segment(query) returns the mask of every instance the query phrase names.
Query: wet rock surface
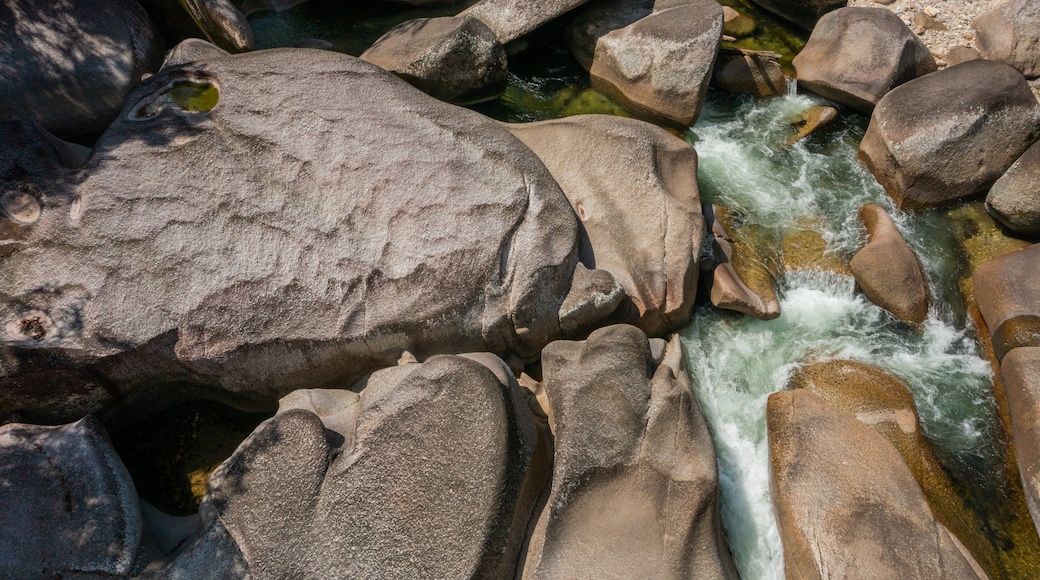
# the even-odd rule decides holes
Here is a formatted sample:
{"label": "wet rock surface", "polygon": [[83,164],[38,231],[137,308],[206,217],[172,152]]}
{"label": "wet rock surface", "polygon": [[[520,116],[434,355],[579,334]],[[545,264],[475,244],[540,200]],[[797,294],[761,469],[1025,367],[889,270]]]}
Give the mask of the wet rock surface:
{"label": "wet rock surface", "polygon": [[533,356],[559,332],[558,311],[569,289],[577,252],[577,222],[563,194],[537,156],[499,125],[479,115],[431,99],[386,72],[351,57],[327,51],[282,49],[231,56],[197,42],[184,45],[194,62],[175,51],[164,70],[136,90],[121,117],[97,143],[90,161],[81,171],[46,180],[23,174],[4,184],[32,194],[44,209],[31,226],[16,225],[18,239],[3,261],[10,278],[0,301],[3,325],[0,412],[59,419],[121,403],[149,404],[147,389],[176,382],[165,398],[194,393],[185,384],[211,385],[240,404],[277,398],[304,382],[316,387],[342,384],[377,366],[394,363],[403,348],[424,356],[445,350],[485,350]]}
{"label": "wet rock surface", "polygon": [[654,369],[646,336],[634,327],[620,325],[599,329],[583,342],[556,341],[543,350],[545,388],[554,416],[555,452],[551,493],[533,530],[523,570],[523,578],[543,578],[612,576],[670,578],[737,578],[721,535],[715,455],[707,429],[689,389],[678,338],[671,339],[661,364]]}
{"label": "wet rock surface", "polygon": [[1007,398],[1020,474],[1028,505],[1035,526],[1040,520],[1040,348],[1032,346],[1012,349],[1004,358],[1001,364],[1001,373]]}
{"label": "wet rock surface", "polygon": [[139,82],[142,74],[154,72],[162,57],[162,44],[147,14],[133,0],[114,0],[101,11],[94,2],[83,0],[64,0],[43,3],[30,0],[4,0],[0,5],[0,87],[0,122],[15,117],[35,120],[48,130],[66,138],[101,131],[115,119],[131,89]]}
{"label": "wet rock surface", "polygon": [[909,208],[936,206],[986,191],[1040,135],[1040,106],[1020,73],[1009,66],[984,60],[973,60],[908,82],[894,89],[878,102],[860,147],[860,157],[899,206]]}
{"label": "wet rock surface", "polygon": [[868,115],[883,95],[900,84],[936,70],[936,63],[928,49],[904,24],[896,15],[883,8],[867,8],[845,7],[828,13],[817,23],[805,47],[794,59],[799,85],[832,100],[849,106]]}
{"label": "wet rock surface", "polygon": [[868,240],[866,245],[852,257],[849,266],[857,284],[871,301],[892,313],[901,320],[917,324],[924,322],[928,314],[929,295],[924,273],[919,260],[904,239],[892,219],[882,207],[875,205],[867,205],[860,208],[859,217],[867,230]]}
{"label": "wet rock surface", "polygon": [[1040,346],[1040,282],[1035,275],[1040,269],[1040,244],[1035,244],[1030,247],[1007,254],[979,266],[973,277],[975,299],[992,339],[993,348],[997,357],[1001,359],[1014,348]]}

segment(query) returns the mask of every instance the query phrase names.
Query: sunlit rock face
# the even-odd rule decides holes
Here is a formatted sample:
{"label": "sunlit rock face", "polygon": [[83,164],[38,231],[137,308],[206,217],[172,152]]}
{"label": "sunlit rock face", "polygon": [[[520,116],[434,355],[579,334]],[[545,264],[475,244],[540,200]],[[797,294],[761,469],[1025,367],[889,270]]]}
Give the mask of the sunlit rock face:
{"label": "sunlit rock face", "polygon": [[164,388],[163,398],[199,394],[183,384],[206,384],[217,388],[210,393],[236,402],[271,401],[296,387],[338,386],[375,367],[394,363],[403,348],[419,355],[484,350],[531,356],[559,333],[559,314],[577,259],[577,223],[567,200],[538,157],[500,126],[478,114],[436,101],[382,70],[351,57],[326,51],[286,49],[231,56],[200,41],[188,41],[175,50],[161,71],[137,88],[82,170],[70,171],[45,156],[0,150],[0,186],[18,196],[3,210],[0,307],[0,414],[55,420],[109,407],[113,401],[153,403],[144,385]]}

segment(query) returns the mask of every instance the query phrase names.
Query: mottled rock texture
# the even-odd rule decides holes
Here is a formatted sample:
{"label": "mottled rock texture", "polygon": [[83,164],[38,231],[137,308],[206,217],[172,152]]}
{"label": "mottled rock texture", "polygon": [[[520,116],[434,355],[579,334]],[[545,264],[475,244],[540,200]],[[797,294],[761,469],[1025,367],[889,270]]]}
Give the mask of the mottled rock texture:
{"label": "mottled rock texture", "polygon": [[983,58],[1005,63],[1019,70],[1028,78],[1040,77],[1040,4],[1032,0],[1007,0],[977,17],[973,24],[976,31],[975,45]]}

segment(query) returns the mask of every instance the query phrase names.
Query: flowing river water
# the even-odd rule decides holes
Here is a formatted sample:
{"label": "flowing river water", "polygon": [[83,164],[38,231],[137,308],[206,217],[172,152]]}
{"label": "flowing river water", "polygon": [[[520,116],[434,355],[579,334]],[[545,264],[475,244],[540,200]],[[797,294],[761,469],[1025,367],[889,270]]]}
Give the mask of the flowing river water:
{"label": "flowing river water", "polygon": [[[724,528],[737,567],[744,579],[783,578],[783,554],[771,506],[765,408],[768,395],[787,388],[792,374],[804,363],[846,358],[876,366],[907,384],[918,407],[922,429],[965,504],[986,524],[984,532],[999,552],[1010,553],[1029,542],[1036,543],[1028,517],[1009,507],[1004,435],[994,397],[990,365],[979,350],[962,292],[965,259],[955,230],[973,229],[979,206],[914,214],[898,212],[884,191],[855,158],[868,119],[844,110],[837,126],[787,147],[793,117],[824,100],[803,93],[758,100],[710,91],[699,122],[681,134],[699,155],[698,182],[702,201],[725,206],[774,279],[783,314],[775,320],[762,321],[701,305],[681,334],[694,393],[712,433],[718,458]],[[551,25],[530,41],[528,50],[510,61],[510,85],[501,99],[475,108],[502,121],[524,122],[583,113],[627,114],[623,109],[589,88],[588,76],[559,43],[560,25]],[[869,202],[883,205],[923,262],[933,299],[927,320],[919,329],[902,323],[861,296],[843,265],[866,239],[856,215],[860,207]],[[280,13],[264,12],[250,16],[258,48],[295,45],[302,36],[330,40],[336,50],[356,55],[392,26],[410,18],[457,13],[459,6],[428,10],[359,7],[313,1]],[[737,45],[779,51],[787,64],[805,40],[737,0],[726,0],[759,20],[758,36]],[[816,255],[807,258],[794,240],[815,240]],[[1004,561],[1026,558],[1037,562],[1036,553],[1008,556]],[[1016,577],[1011,564],[994,576]]]}

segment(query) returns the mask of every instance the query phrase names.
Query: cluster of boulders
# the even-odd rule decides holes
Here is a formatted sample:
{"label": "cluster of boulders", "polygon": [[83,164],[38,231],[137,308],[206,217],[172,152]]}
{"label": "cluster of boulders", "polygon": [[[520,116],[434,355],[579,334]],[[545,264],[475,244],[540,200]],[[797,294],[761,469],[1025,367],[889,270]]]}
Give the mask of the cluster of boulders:
{"label": "cluster of boulders", "polygon": [[[669,126],[689,126],[700,114],[708,87],[763,96],[784,94],[786,83],[775,53],[720,48],[724,35],[750,35],[755,22],[710,0],[479,1],[453,17],[407,21],[389,32],[358,59],[333,52],[294,48],[255,52],[244,13],[227,0],[121,0],[102,13],[74,0],[49,7],[27,0],[0,1],[0,122],[0,480],[0,576],[311,577],[736,577],[721,530],[715,451],[689,384],[677,331],[688,323],[699,288],[714,306],[767,320],[781,315],[773,280],[726,209],[699,202],[695,149],[663,128],[636,119],[591,115],[527,124],[504,124],[454,105],[496,98],[506,86],[509,54],[534,30],[575,8],[565,41],[596,87],[641,117]],[[844,0],[761,0],[761,6],[814,31],[795,63],[799,85],[872,118],[859,154],[898,205],[909,208],[937,205],[988,191],[987,209],[1018,235],[1040,235],[1040,109],[1023,76],[1039,74],[1037,11],[1014,1],[979,22],[981,59],[942,69],[907,26],[885,9],[842,8]],[[986,577],[997,557],[926,445],[907,389],[877,369],[843,361],[805,366],[791,391],[771,396],[768,413],[774,500],[790,576]],[[279,406],[212,475],[198,514],[176,519],[143,502],[104,431],[199,397],[257,410]],[[975,293],[1003,370],[1030,507],[1040,519],[1040,303],[1035,276],[1040,260],[1035,246],[989,263],[975,275]],[[850,272],[867,298],[913,326],[925,322],[931,300],[921,264],[883,207],[868,204],[860,212],[868,241],[840,270]],[[837,108],[808,111],[788,146],[838,117]],[[1015,43],[980,32],[1011,21]]]}

